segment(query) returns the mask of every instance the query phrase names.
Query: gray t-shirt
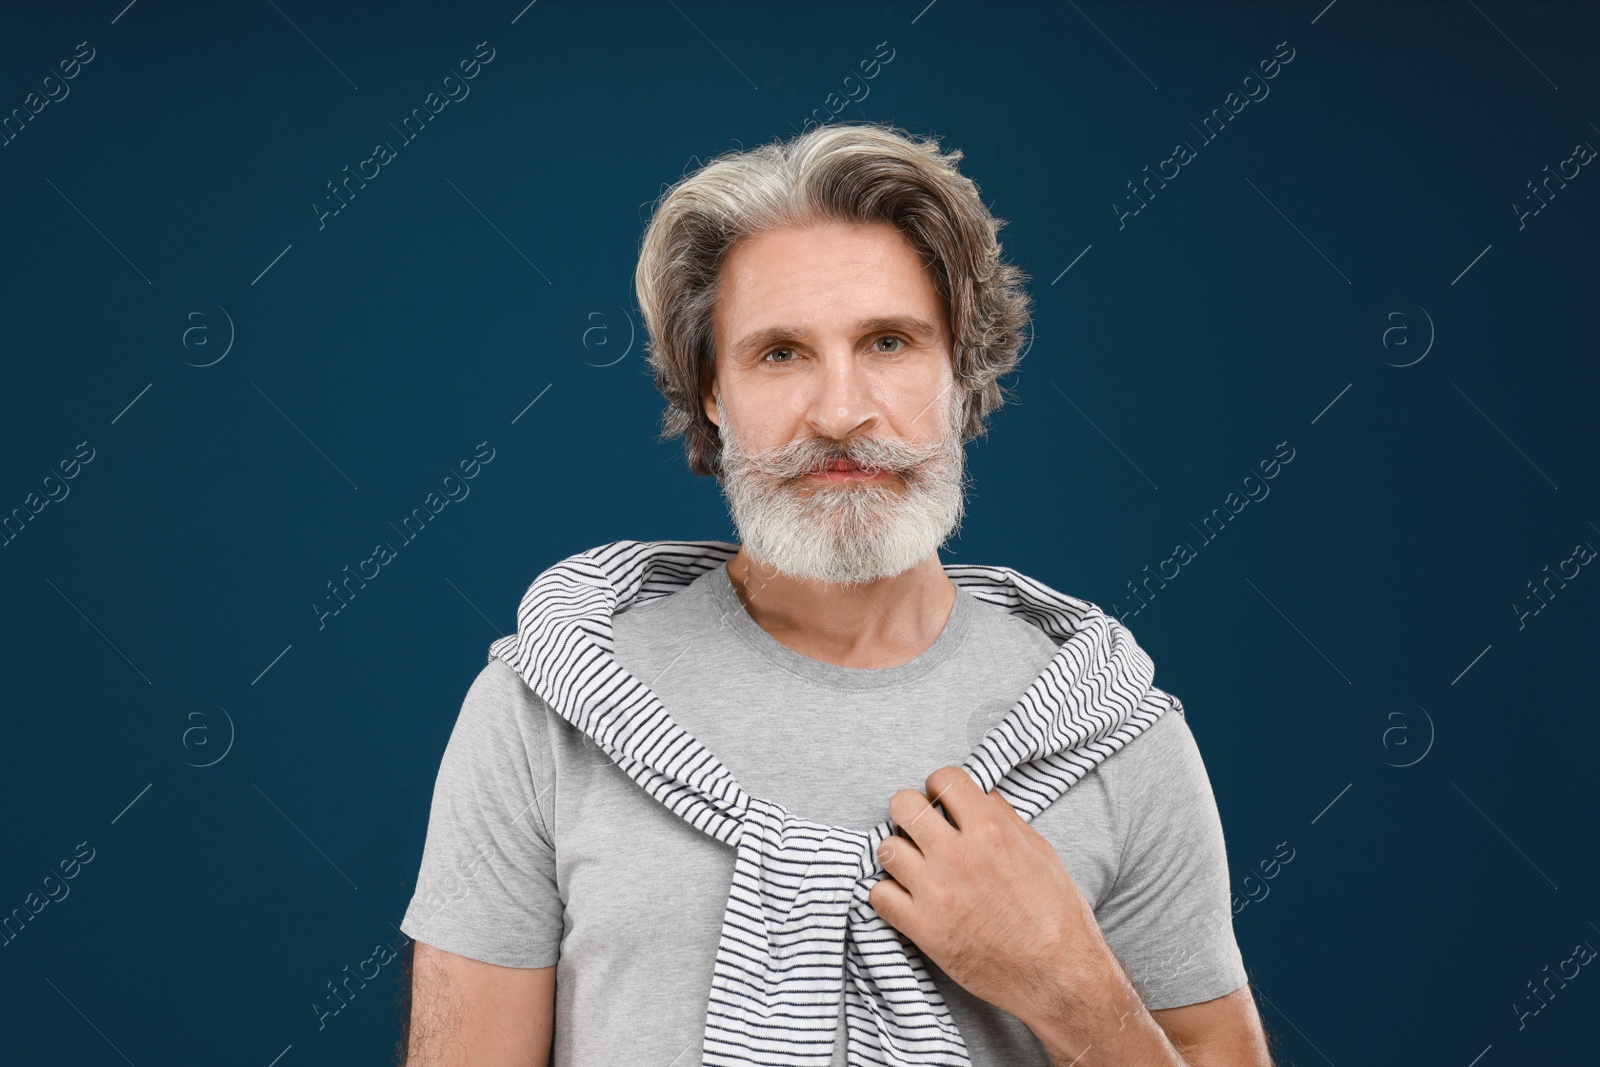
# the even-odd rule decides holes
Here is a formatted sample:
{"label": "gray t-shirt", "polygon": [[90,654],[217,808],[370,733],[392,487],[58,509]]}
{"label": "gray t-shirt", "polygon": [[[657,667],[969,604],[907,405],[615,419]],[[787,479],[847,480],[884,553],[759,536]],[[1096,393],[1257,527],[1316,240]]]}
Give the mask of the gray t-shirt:
{"label": "gray t-shirt", "polygon": [[[704,835],[660,805],[581,732],[554,713],[506,663],[492,659],[470,686],[437,777],[418,882],[400,929],[415,940],[467,957],[512,968],[557,967],[553,1067],[682,1066],[699,1063],[713,967],[735,858],[733,848]],[[619,613],[614,620],[617,660],[657,694],[679,724],[721,760],[748,793],[777,802],[799,817],[865,830],[888,818],[888,798],[903,787],[921,791],[934,768],[962,762],[1053,657],[1058,645],[1031,624],[958,588],[950,619],[934,644],[909,663],[882,669],[840,667],[805,657],[764,631],[745,611],[723,563],[677,592]],[[1248,981],[1232,931],[1229,880],[1221,823],[1200,754],[1183,715],[1169,712],[1060,796],[1030,824],[1051,844],[1091,905],[1105,937],[1155,1009],[1206,1001],[1237,989]],[[1048,1067],[1043,1047],[1018,1018],[970,994],[924,958],[977,1067]],[[832,1063],[844,1066],[843,1011]]]}

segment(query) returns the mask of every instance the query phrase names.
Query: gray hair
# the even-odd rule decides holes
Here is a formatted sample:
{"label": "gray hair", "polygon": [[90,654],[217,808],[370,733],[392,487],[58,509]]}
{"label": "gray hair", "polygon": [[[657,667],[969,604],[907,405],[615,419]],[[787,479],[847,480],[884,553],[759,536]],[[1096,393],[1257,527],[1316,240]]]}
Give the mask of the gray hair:
{"label": "gray hair", "polygon": [[688,466],[695,475],[720,475],[721,438],[701,402],[701,389],[715,378],[715,349],[712,321],[723,260],[737,241],[774,229],[835,222],[892,224],[934,271],[937,288],[949,311],[954,376],[963,408],[962,443],[987,433],[987,416],[1005,402],[998,379],[1013,370],[1021,359],[1031,302],[1022,284],[1029,278],[1019,267],[1002,261],[997,232],[1006,222],[990,214],[974,182],[957,171],[962,151],[941,152],[938,141],[880,123],[835,123],[811,129],[791,139],[716,157],[663,192],[642,242],[634,280],[649,339],[645,348],[656,386],[667,400],[660,440],[684,435]]}

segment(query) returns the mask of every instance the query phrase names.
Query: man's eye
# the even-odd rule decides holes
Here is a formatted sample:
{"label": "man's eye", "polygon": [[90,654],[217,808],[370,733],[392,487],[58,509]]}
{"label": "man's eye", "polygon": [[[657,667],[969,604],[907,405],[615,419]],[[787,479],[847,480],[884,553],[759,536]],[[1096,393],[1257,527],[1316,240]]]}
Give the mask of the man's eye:
{"label": "man's eye", "polygon": [[894,342],[898,347],[894,349],[879,351],[898,351],[903,348],[905,343],[903,339],[896,336],[886,336],[879,339],[878,344],[887,341]]}
{"label": "man's eye", "polygon": [[[780,348],[769,351],[762,359],[767,359],[776,354],[781,353],[790,353],[792,356],[792,350],[785,348]],[[782,360],[778,360],[777,362],[785,362]]]}

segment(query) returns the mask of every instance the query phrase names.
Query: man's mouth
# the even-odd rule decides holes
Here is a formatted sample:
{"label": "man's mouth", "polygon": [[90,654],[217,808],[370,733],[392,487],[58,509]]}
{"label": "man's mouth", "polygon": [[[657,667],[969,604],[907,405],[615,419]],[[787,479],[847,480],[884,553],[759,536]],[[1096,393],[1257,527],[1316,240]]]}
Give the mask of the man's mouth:
{"label": "man's mouth", "polygon": [[839,481],[871,479],[884,472],[878,469],[864,467],[848,460],[836,459],[829,461],[808,473],[805,477],[821,480]]}

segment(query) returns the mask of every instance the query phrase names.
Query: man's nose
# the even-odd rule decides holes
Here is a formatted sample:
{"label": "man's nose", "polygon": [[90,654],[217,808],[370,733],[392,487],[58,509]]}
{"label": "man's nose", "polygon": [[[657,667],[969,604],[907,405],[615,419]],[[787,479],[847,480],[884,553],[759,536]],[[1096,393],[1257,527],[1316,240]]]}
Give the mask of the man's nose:
{"label": "man's nose", "polygon": [[813,381],[813,390],[807,419],[816,434],[838,440],[844,440],[874,427],[878,417],[878,404],[873,395],[871,378],[851,351],[826,354]]}

